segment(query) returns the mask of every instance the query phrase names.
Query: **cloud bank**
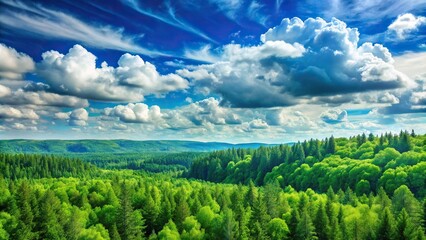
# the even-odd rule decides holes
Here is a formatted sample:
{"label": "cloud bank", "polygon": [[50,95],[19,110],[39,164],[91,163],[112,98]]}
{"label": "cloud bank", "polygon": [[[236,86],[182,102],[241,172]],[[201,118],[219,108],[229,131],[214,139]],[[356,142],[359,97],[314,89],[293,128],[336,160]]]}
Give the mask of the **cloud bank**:
{"label": "cloud bank", "polygon": [[220,94],[223,99],[223,104],[235,107],[251,108],[258,107],[291,106],[313,97],[395,89],[413,85],[411,79],[395,69],[393,65],[393,59],[388,49],[379,44],[365,43],[359,46],[359,33],[357,29],[347,27],[345,23],[336,19],[328,22],[320,18],[310,18],[304,21],[298,18],[289,19],[285,17],[279,25],[270,29],[261,36],[261,42],[258,46],[244,47],[234,44],[224,46],[218,62],[211,64],[201,65],[190,70],[182,70],[177,72],[182,76],[193,80],[195,86],[203,92]]}

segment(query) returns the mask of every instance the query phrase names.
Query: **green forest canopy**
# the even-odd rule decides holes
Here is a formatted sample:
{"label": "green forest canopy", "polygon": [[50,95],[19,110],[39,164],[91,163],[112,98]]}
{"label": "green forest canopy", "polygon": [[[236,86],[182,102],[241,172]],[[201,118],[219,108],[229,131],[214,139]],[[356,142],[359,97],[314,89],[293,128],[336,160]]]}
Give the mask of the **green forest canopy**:
{"label": "green forest canopy", "polygon": [[[133,170],[102,169],[82,161],[49,155],[0,154],[0,239],[218,239],[425,239],[426,202],[424,196],[426,135],[418,136],[404,132],[396,136],[389,134],[379,137],[361,135],[350,139],[333,138],[322,141],[313,140],[291,146],[263,147],[253,150],[234,149],[214,152],[195,161],[187,174],[210,182],[178,177],[171,173],[152,174]],[[200,170],[200,176],[194,176],[196,167]],[[339,180],[331,181],[335,176],[341,176]],[[254,170],[254,166],[259,170],[256,175]]]}

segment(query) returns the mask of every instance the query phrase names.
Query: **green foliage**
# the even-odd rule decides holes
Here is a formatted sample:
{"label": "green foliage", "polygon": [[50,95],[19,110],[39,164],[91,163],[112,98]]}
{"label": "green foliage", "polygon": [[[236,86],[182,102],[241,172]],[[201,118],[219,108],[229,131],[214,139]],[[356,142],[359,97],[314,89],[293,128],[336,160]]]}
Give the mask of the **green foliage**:
{"label": "green foliage", "polygon": [[55,178],[64,177],[89,177],[93,176],[97,173],[97,169],[92,165],[76,159],[71,159],[58,156],[39,155],[17,154],[10,154],[0,153],[0,174],[6,178],[16,179],[21,178],[34,178],[57,177]]}
{"label": "green foliage", "polygon": [[[226,183],[215,183],[179,177],[172,173],[155,174],[129,170],[103,170],[81,161],[52,156],[13,154],[0,154],[0,239],[217,239],[403,239],[424,239],[426,214],[425,186],[426,164],[423,154],[426,137],[421,135],[409,135],[411,150],[400,154],[398,145],[403,139],[403,134],[398,136],[387,134],[379,138],[369,135],[346,139],[311,140],[289,146],[263,147],[256,150],[236,149],[215,152],[196,161],[189,172],[205,179]],[[334,153],[329,146],[334,140],[335,146]],[[208,166],[202,165],[209,163],[210,156],[213,164]],[[359,159],[352,159],[353,155],[359,155]],[[235,182],[242,184],[228,184]]]}
{"label": "green foliage", "polygon": [[396,135],[388,133],[379,138],[370,134],[368,137],[364,134],[348,139],[331,137],[322,141],[312,139],[308,141],[295,143],[291,146],[283,145],[268,147],[261,147],[255,150],[249,149],[231,149],[212,152],[207,156],[196,159],[193,163],[188,174],[191,177],[215,182],[238,183],[247,184],[252,180],[257,186],[278,182],[283,188],[290,185],[297,190],[306,190],[310,188],[318,192],[326,192],[330,185],[334,190],[352,188],[358,196],[372,192],[376,193],[381,186],[388,194],[392,194],[399,186],[406,185],[416,197],[426,197],[426,148],[423,147],[426,140],[426,135],[414,135],[407,132],[402,132]]}

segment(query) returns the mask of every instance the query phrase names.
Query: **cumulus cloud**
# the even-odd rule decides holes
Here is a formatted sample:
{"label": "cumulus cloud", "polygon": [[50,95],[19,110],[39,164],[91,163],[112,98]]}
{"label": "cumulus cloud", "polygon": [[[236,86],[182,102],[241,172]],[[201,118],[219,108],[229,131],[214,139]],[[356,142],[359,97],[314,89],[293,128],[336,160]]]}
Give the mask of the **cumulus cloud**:
{"label": "cumulus cloud", "polygon": [[0,98],[2,98],[11,94],[11,89],[7,87],[0,84]]}
{"label": "cumulus cloud", "polygon": [[16,122],[14,123],[10,126],[12,129],[19,130],[27,130],[36,131],[39,129],[35,126],[27,126],[21,123]]}
{"label": "cumulus cloud", "polygon": [[73,111],[67,112],[59,112],[54,114],[54,118],[56,119],[63,120],[67,120],[68,124],[71,126],[86,126],[89,119],[89,114],[86,109],[82,108],[77,108],[79,109],[74,109]]}
{"label": "cumulus cloud", "polygon": [[406,14],[399,15],[395,21],[391,23],[388,27],[388,31],[395,34],[397,38],[402,40],[406,38],[410,35],[410,33],[417,31],[421,26],[426,24],[426,17],[420,16],[416,16],[410,13],[404,13]]}
{"label": "cumulus cloud", "polygon": [[172,128],[187,128],[193,126],[223,125],[228,124],[232,125],[242,123],[242,121],[237,114],[234,113],[231,109],[220,106],[219,101],[212,97],[199,101],[195,102],[183,107],[168,112],[165,116],[166,119],[168,119],[167,124]]}
{"label": "cumulus cloud", "polygon": [[335,124],[348,121],[347,120],[347,112],[344,110],[336,109],[332,109],[322,113],[320,117],[323,122],[330,124]]}
{"label": "cumulus cloud", "polygon": [[385,103],[398,104],[399,102],[399,97],[398,99],[395,95],[388,92],[385,92],[387,93],[383,93],[385,94],[379,98],[379,102],[381,103]]}
{"label": "cumulus cloud", "polygon": [[88,119],[89,115],[87,111],[83,108],[78,108],[80,109],[76,109],[71,112],[69,118],[69,125],[72,126],[86,126],[87,124]]}
{"label": "cumulus cloud", "polygon": [[269,128],[269,126],[267,122],[265,120],[257,118],[258,119],[254,119],[248,122],[244,122],[240,125],[236,127],[236,130],[240,132],[253,132],[256,130],[264,130]]}
{"label": "cumulus cloud", "polygon": [[365,43],[359,46],[359,33],[357,29],[347,27],[345,23],[336,19],[328,22],[320,18],[303,20],[297,18],[290,19],[284,18],[280,25],[270,29],[261,36],[261,45],[248,47],[233,44],[225,45],[217,63],[201,65],[190,70],[180,70],[179,74],[194,81],[194,85],[206,93],[216,93],[222,95],[224,105],[228,104],[233,107],[243,107],[247,108],[260,107],[287,106],[297,104],[302,99],[335,95],[400,88],[406,86],[412,86],[412,81],[393,66],[393,59],[388,49],[379,44]]}
{"label": "cumulus cloud", "polygon": [[305,132],[315,129],[319,126],[307,116],[299,111],[280,109],[275,109],[266,113],[265,119],[268,124],[272,126],[278,126],[282,128],[288,133]]}
{"label": "cumulus cloud", "polygon": [[65,120],[69,119],[70,115],[71,112],[57,112],[59,113],[55,113],[54,116],[55,119]]}
{"label": "cumulus cloud", "polygon": [[249,127],[252,129],[265,129],[269,127],[266,121],[265,121],[261,119],[255,119],[249,122]]}
{"label": "cumulus cloud", "polygon": [[13,107],[2,105],[0,105],[0,119],[30,119],[34,120],[39,119],[39,118],[38,114],[31,109],[18,109]]}
{"label": "cumulus cloud", "polygon": [[57,51],[49,51],[42,54],[43,61],[38,65],[38,74],[43,77],[50,86],[50,90],[58,93],[72,95],[77,97],[95,100],[114,101],[143,101],[144,95],[155,94],[161,94],[173,91],[184,89],[188,87],[188,82],[177,74],[160,75],[156,70],[155,66],[136,55],[124,54],[118,62],[118,67],[116,68],[109,66],[104,61],[101,65],[101,69],[96,67],[96,56],[89,52],[80,45],[74,45],[65,56]]}
{"label": "cumulus cloud", "polygon": [[33,70],[35,65],[33,59],[29,56],[23,53],[18,52],[13,48],[7,46],[1,43],[0,44],[0,59],[2,59],[0,62],[0,78],[10,79],[14,79],[18,80],[22,79],[24,74]]}
{"label": "cumulus cloud", "polygon": [[138,103],[134,104],[130,103],[126,105],[119,105],[112,108],[105,108],[103,114],[106,116],[118,117],[121,121],[129,123],[151,123],[161,121],[162,115],[160,107],[156,105],[154,105],[149,108],[146,104],[142,103]]}

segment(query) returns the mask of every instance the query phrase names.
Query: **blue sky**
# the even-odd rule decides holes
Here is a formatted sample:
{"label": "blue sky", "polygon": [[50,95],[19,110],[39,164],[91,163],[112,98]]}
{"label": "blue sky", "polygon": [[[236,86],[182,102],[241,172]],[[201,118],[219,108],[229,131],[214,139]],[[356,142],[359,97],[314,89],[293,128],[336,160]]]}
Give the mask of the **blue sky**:
{"label": "blue sky", "polygon": [[205,1],[141,1],[133,0],[111,1],[22,1],[0,0],[0,138],[49,138],[76,139],[80,138],[173,139],[237,142],[285,142],[333,135],[347,136],[364,132],[379,133],[411,128],[421,133],[426,132],[426,14],[426,0],[414,1],[343,1],[339,0],[319,1],[308,0],[302,1],[209,0]]}

